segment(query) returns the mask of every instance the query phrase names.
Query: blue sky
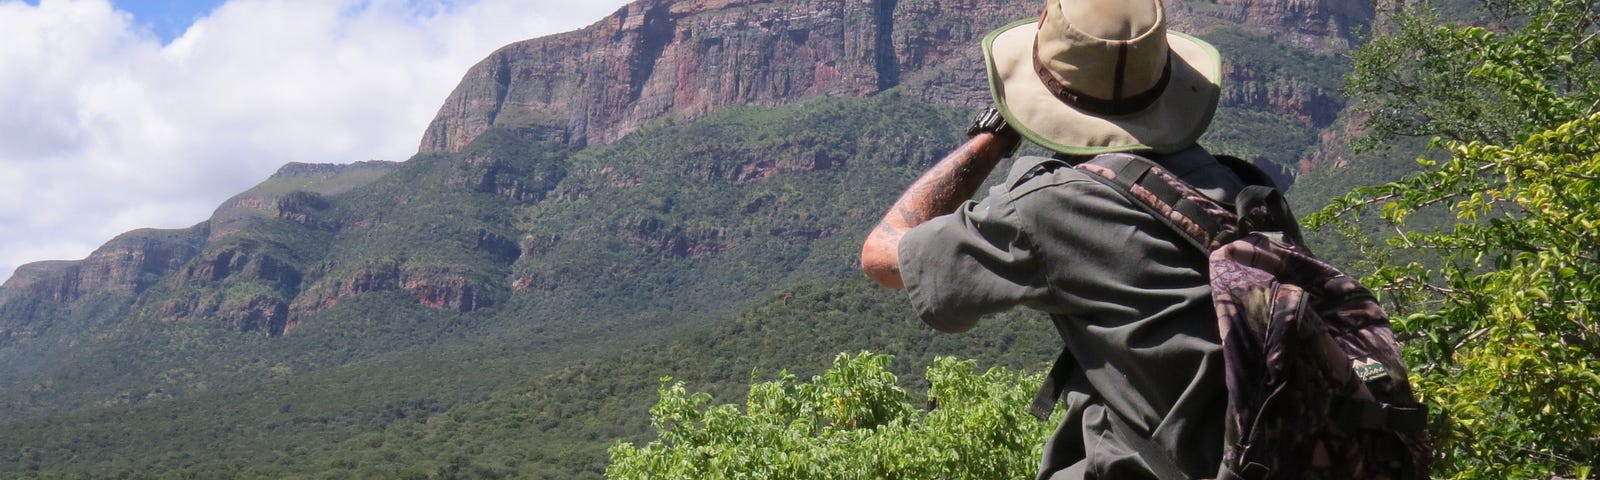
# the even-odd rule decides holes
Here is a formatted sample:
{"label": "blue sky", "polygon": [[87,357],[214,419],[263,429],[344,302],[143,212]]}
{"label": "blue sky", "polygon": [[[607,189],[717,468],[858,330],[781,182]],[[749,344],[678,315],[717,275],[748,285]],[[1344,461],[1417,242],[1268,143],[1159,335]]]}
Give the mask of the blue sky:
{"label": "blue sky", "polygon": [[132,14],[139,26],[149,29],[159,37],[163,43],[168,43],[182,33],[197,19],[206,15],[224,2],[213,0],[172,0],[154,1],[124,0],[111,2],[114,7]]}
{"label": "blue sky", "polygon": [[204,221],[221,202],[263,180],[287,162],[346,163],[372,159],[402,161],[414,154],[423,129],[468,68],[496,49],[511,42],[581,28],[619,9],[625,0],[188,0],[166,1],[98,0],[0,0],[0,173],[0,283],[9,278],[16,267],[40,260],[78,260],[120,233],[141,228],[185,228]]}

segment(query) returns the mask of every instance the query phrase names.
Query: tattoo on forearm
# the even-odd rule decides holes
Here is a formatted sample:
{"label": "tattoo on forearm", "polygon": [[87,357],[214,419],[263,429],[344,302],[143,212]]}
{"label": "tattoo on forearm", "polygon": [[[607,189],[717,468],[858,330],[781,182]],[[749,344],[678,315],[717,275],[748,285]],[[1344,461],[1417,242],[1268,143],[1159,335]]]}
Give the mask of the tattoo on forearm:
{"label": "tattoo on forearm", "polygon": [[913,225],[930,218],[925,211],[920,211],[909,206],[905,205],[895,205],[891,211],[891,215],[898,215],[899,225]]}
{"label": "tattoo on forearm", "polygon": [[986,148],[969,143],[962,146],[949,154],[913,184],[895,205],[893,212],[900,217],[901,225],[916,225],[934,217],[952,212],[962,203],[971,198],[982,184],[997,160],[985,154]]}
{"label": "tattoo on forearm", "polygon": [[992,136],[974,138],[952,152],[927,171],[906,190],[869,235],[863,247],[863,267],[871,277],[892,288],[901,288],[896,249],[902,237],[911,229],[935,217],[953,212],[964,202],[971,198],[1010,146]]}
{"label": "tattoo on forearm", "polygon": [[1000,158],[994,142],[969,141],[947,155],[926,172],[903,193],[883,219],[878,228],[886,233],[903,232],[932,218],[952,212],[971,197],[982,184]]}

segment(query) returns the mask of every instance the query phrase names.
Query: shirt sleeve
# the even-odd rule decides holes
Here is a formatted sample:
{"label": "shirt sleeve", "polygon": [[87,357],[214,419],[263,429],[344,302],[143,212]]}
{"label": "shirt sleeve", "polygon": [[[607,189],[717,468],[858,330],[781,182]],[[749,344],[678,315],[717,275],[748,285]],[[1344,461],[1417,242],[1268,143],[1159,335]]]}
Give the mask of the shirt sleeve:
{"label": "shirt sleeve", "polygon": [[924,322],[941,331],[956,332],[969,330],[981,316],[1019,306],[1039,306],[1048,293],[1046,277],[1041,274],[1038,257],[1018,216],[1004,196],[991,195],[982,202],[968,202],[952,214],[935,218],[910,230],[899,244],[899,267],[911,301]]}

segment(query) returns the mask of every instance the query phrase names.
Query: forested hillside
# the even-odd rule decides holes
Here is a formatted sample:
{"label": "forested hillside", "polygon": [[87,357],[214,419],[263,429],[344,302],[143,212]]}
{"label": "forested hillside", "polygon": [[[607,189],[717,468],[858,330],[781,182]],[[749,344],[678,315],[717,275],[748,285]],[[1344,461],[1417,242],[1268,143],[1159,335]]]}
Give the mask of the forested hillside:
{"label": "forested hillside", "polygon": [[[456,413],[508,407],[497,399],[531,396],[543,399],[526,424],[501,425],[498,414],[481,419],[524,439],[512,443],[487,434],[488,423],[461,430],[470,444],[522,450],[510,472],[599,473],[611,439],[647,433],[644,413],[661,375],[720,382],[747,380],[752,369],[821,368],[836,351],[866,349],[930,356],[929,343],[985,340],[935,337],[910,318],[897,298],[851,279],[858,233],[875,221],[875,210],[944,146],[958,141],[962,114],[889,93],[868,99],[827,99],[784,109],[734,108],[690,125],[654,127],[615,144],[562,156],[527,153],[541,141],[491,131],[462,153],[425,154],[362,186],[323,198],[322,217],[355,224],[377,216],[400,226],[326,232],[276,218],[238,230],[224,249],[256,244],[260,256],[289,250],[285,245],[332,236],[360,236],[362,248],[344,250],[337,241],[326,255],[374,272],[435,264],[460,272],[529,278],[518,295],[481,290],[470,313],[421,304],[398,285],[344,298],[280,336],[241,324],[188,321],[142,322],[108,328],[92,338],[80,338],[70,319],[38,336],[13,340],[1,353],[19,359],[70,347],[71,360],[40,367],[40,374],[5,396],[8,423],[0,442],[15,447],[11,473],[115,475],[156,472],[216,474],[248,467],[264,476],[331,470],[373,473],[389,468],[428,473],[450,465],[423,447],[440,440],[406,435],[383,442],[399,449],[373,453],[400,463],[331,464],[357,435],[378,434],[416,422],[440,422]],[[510,265],[461,240],[493,216],[503,216],[541,247]],[[520,206],[491,201],[502,193],[475,189],[449,194],[462,178],[479,179],[495,168],[525,185],[548,176],[562,179],[538,202]],[[173,278],[146,289],[230,306],[229,298],[277,295],[277,290],[254,279],[223,282],[217,294]],[[989,344],[1030,339],[1029,353],[1009,359],[1014,363],[1049,358],[1048,336],[996,329]],[[424,205],[383,206],[395,190],[441,189]],[[472,455],[464,444],[457,463],[501,465]],[[977,348],[973,355],[997,360],[1008,351]],[[122,314],[162,306],[137,301]],[[306,451],[329,452],[328,457],[296,455]],[[614,405],[592,413],[597,402]]]}

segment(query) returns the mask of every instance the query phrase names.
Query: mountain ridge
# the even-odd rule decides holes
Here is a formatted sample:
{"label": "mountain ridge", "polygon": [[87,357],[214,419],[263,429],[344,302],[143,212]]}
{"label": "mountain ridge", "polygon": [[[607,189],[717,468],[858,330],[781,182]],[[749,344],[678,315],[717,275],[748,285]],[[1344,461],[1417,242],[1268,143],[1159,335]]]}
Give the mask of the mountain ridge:
{"label": "mountain ridge", "polygon": [[[458,151],[490,125],[537,129],[573,143],[607,143],[661,117],[690,122],[728,104],[776,106],[828,95],[862,96],[897,87],[931,104],[974,108],[990,101],[978,41],[991,30],[1009,22],[1037,15],[1037,1],[969,0],[872,0],[865,2],[837,0],[724,0],[699,2],[638,1],[582,30],[513,43],[495,52],[469,70],[424,133],[418,152]],[[1284,40],[1292,48],[1315,52],[1348,51],[1377,12],[1366,2],[1334,0],[1228,0],[1167,2],[1173,30],[1199,33],[1218,25],[1231,25]],[[1342,105],[1329,107],[1325,98],[1310,98],[1290,86],[1270,84],[1246,71],[1231,69],[1228,80],[1250,85],[1265,83],[1253,96],[1278,96],[1302,111],[1318,110],[1324,127]],[[1229,99],[1233,102],[1269,100]]]}

